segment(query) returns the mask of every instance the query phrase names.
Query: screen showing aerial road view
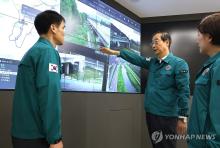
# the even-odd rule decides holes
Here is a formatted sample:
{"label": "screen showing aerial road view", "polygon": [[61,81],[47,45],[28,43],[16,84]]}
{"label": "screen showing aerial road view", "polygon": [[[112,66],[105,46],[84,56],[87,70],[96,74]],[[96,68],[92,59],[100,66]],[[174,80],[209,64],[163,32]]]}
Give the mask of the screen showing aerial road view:
{"label": "screen showing aerial road view", "polygon": [[31,46],[37,41],[39,37],[35,29],[33,24],[35,16],[42,11],[50,9],[59,12],[64,16],[66,21],[65,36],[65,41],[64,45],[56,47],[61,57],[62,69],[61,86],[63,91],[78,91],[103,92],[140,93],[141,86],[140,73],[140,68],[127,62],[121,58],[104,54],[99,51],[99,48],[103,46],[116,50],[126,49],[134,52],[140,55],[140,24],[99,0],[28,0],[0,0],[0,21],[5,23],[0,23],[0,28],[3,28],[0,37],[1,42],[0,55],[0,89],[14,89],[19,61]]}

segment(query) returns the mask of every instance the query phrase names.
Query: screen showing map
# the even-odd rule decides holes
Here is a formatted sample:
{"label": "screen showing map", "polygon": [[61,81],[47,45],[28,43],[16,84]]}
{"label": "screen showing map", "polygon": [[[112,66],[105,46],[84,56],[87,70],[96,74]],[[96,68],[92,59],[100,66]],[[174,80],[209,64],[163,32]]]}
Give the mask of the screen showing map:
{"label": "screen showing map", "polygon": [[0,38],[1,42],[0,55],[0,89],[14,89],[16,80],[17,70],[19,62],[23,56],[33,45],[37,41],[39,37],[36,31],[33,23],[36,15],[41,12],[48,9],[57,11],[63,15],[66,21],[65,36],[65,44],[56,48],[60,54],[62,67],[61,87],[63,91],[78,91],[101,92],[108,92],[139,93],[141,88],[140,79],[140,68],[127,62],[121,58],[114,56],[110,56],[102,53],[98,50],[102,46],[108,47],[115,50],[127,49],[140,54],[140,24],[99,0],[17,0],[0,0],[0,22],[1,34]]}

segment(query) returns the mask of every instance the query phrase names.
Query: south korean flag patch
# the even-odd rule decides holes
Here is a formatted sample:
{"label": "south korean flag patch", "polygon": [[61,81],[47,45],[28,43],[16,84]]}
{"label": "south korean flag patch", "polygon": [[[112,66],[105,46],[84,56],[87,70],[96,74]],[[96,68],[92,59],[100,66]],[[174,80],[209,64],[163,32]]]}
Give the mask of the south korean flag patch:
{"label": "south korean flag patch", "polygon": [[58,66],[55,64],[49,63],[49,72],[59,73],[58,72]]}

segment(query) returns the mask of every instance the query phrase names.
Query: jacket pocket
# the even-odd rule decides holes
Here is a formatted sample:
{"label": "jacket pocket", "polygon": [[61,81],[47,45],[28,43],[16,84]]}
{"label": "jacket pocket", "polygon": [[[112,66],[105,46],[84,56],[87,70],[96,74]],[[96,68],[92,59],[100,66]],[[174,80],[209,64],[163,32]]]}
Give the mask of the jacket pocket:
{"label": "jacket pocket", "polygon": [[174,77],[171,71],[161,71],[160,74],[160,76],[158,80],[159,88],[163,89],[167,89],[173,86],[175,82],[174,79]]}

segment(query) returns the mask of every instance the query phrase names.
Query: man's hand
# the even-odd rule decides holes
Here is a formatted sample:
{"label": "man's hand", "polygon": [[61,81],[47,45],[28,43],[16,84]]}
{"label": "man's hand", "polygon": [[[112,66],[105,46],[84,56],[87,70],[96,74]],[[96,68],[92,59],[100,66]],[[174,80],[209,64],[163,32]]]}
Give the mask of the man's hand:
{"label": "man's hand", "polygon": [[110,55],[118,55],[121,53],[118,51],[116,51],[106,47],[100,47],[100,51],[103,53]]}
{"label": "man's hand", "polygon": [[177,134],[183,135],[186,134],[187,128],[187,122],[182,121],[184,120],[179,119],[177,123],[177,127],[176,128]]}
{"label": "man's hand", "polygon": [[59,143],[55,144],[50,144],[50,148],[63,148],[63,142],[61,140]]}

